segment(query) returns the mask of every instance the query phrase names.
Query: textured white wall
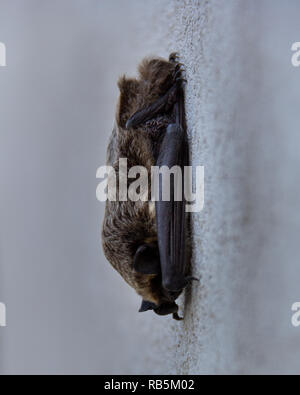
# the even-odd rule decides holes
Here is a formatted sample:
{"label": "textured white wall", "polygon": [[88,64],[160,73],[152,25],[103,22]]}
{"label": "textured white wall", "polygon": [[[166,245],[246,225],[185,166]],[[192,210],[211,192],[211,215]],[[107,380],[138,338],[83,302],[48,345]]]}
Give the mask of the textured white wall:
{"label": "textured white wall", "polygon": [[161,342],[168,349],[164,352],[165,364],[157,368],[157,372],[188,374],[232,372],[235,370],[235,335],[239,309],[234,304],[234,287],[238,286],[238,281],[245,281],[241,272],[239,278],[235,276],[234,268],[237,263],[237,253],[241,243],[241,230],[244,214],[243,185],[237,185],[245,176],[245,146],[247,137],[244,131],[237,130],[236,121],[240,109],[239,100],[242,77],[241,64],[245,54],[239,37],[243,29],[239,19],[245,15],[237,2],[226,2],[226,9],[222,5],[222,1],[169,1],[163,3],[163,10],[159,13],[160,19],[156,23],[160,26],[159,37],[165,37],[165,53],[171,49],[178,50],[186,67],[188,82],[186,93],[186,102],[188,126],[193,165],[203,165],[205,169],[205,208],[202,213],[193,214],[193,271],[201,280],[200,285],[194,284],[192,291],[187,291],[181,302],[185,318],[183,323],[175,323],[168,319],[168,327],[157,341],[157,350]]}
{"label": "textured white wall", "polygon": [[160,10],[153,18],[160,46],[164,36],[164,52],[174,49],[179,51],[186,66],[188,81],[186,94],[188,123],[193,165],[205,165],[205,209],[201,214],[193,214],[193,272],[202,279],[200,284],[193,284],[193,288],[181,301],[185,317],[184,323],[173,323],[169,320],[167,328],[150,328],[149,339],[157,330],[156,349],[163,361],[155,367],[156,372],[183,373],[299,373],[300,354],[299,350],[300,334],[290,323],[292,303],[299,299],[300,251],[298,243],[300,225],[299,202],[299,142],[297,105],[299,101],[299,71],[290,66],[291,44],[298,40],[296,16],[300,5],[295,1],[284,3],[277,1],[225,1],[202,1],[186,0],[159,2]]}

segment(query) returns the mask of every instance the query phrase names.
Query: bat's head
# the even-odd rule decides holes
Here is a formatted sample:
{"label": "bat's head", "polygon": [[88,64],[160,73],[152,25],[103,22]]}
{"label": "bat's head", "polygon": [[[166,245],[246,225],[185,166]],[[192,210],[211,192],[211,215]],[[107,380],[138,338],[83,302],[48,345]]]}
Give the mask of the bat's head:
{"label": "bat's head", "polygon": [[142,286],[140,287],[139,292],[143,298],[139,312],[143,312],[152,310],[159,315],[164,315],[173,314],[173,319],[180,320],[178,313],[178,306],[175,302],[183,290],[174,291],[170,291],[163,286],[162,281],[160,261],[158,248],[156,244],[144,244],[137,249],[134,259],[134,270],[136,271],[139,282]]}
{"label": "bat's head", "polygon": [[178,306],[174,301],[172,302],[165,302],[158,306],[155,304],[151,302],[142,299],[142,303],[139,312],[144,312],[149,310],[153,310],[156,314],[161,315],[166,315],[173,314],[173,318],[177,320],[182,320],[182,318],[178,316]]}

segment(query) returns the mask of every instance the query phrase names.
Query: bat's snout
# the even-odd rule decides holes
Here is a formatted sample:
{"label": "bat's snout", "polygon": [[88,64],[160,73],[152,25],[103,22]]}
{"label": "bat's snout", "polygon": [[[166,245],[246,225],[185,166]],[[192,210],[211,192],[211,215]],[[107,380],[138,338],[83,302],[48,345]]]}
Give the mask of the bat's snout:
{"label": "bat's snout", "polygon": [[159,315],[164,315],[173,314],[178,312],[178,305],[174,302],[170,303],[166,302],[167,303],[164,303],[158,307],[154,309],[154,312]]}
{"label": "bat's snout", "polygon": [[181,320],[182,318],[178,316],[178,305],[174,302],[165,302],[163,303],[159,306],[155,305],[154,303],[143,300],[139,312],[144,312],[149,310],[153,310],[156,314],[163,316],[166,315],[173,314],[173,318],[177,320]]}

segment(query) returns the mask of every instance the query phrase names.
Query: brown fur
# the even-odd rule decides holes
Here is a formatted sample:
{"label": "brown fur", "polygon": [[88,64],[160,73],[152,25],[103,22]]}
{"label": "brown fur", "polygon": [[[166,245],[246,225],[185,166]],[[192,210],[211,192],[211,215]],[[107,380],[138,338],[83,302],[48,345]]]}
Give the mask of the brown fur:
{"label": "brown fur", "polygon": [[[151,126],[138,128],[133,130],[126,130],[125,125],[128,119],[138,110],[149,105],[165,93],[172,85],[175,67],[175,63],[158,58],[145,58],[139,66],[139,77],[136,79],[123,76],[119,79],[118,85],[120,90],[120,95],[117,107],[115,126],[110,139],[107,155],[107,164],[113,166],[118,176],[118,158],[128,158],[128,168],[138,165],[146,167],[149,175],[151,166],[155,165],[154,155],[156,140],[160,141],[161,136],[151,136]],[[107,201],[103,226],[102,239],[104,252],[108,260],[127,282],[131,286],[145,299],[159,305],[164,301],[164,296],[159,279],[152,275],[142,275],[136,272],[133,267],[133,257],[138,247],[144,243],[157,242],[157,237],[154,211],[150,207],[148,202],[113,202]],[[163,118],[160,122],[167,123]]]}

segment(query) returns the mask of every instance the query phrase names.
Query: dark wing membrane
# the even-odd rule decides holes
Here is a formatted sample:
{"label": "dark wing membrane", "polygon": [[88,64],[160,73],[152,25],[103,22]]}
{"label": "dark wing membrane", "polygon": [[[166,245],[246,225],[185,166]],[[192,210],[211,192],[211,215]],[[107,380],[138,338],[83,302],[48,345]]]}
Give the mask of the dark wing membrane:
{"label": "dark wing membrane", "polygon": [[[162,189],[163,179],[160,174],[159,185],[160,194],[159,199],[156,203],[156,217],[159,251],[163,286],[169,291],[174,292],[181,290],[187,285],[187,281],[185,277],[185,215],[184,184],[183,180],[184,166],[188,165],[188,147],[186,135],[186,130],[184,104],[184,95],[182,87],[182,81],[177,80],[167,93],[149,106],[138,111],[130,117],[126,124],[126,128],[134,128],[153,118],[158,114],[168,110],[173,106],[176,118],[176,122],[169,125],[161,145],[156,165],[160,167],[165,165],[170,169],[174,166],[179,166],[181,169],[181,180],[175,177],[171,182],[170,201],[162,201]],[[182,189],[182,197],[181,201],[175,201],[175,191],[178,186],[178,181]]]}
{"label": "dark wing membrane", "polygon": [[[178,100],[175,105],[176,123],[169,125],[162,143],[159,156],[157,162],[157,166],[166,166],[170,169],[174,166],[179,166],[181,169],[180,179],[179,177],[172,178],[171,185],[170,202],[162,201],[163,178],[160,174],[159,185],[160,194],[159,199],[156,203],[156,214],[158,241],[160,254],[162,277],[163,286],[168,290],[172,292],[181,290],[186,286],[187,282],[185,276],[185,215],[184,182],[183,178],[184,170],[184,166],[188,164],[188,148],[186,136],[186,131],[184,115],[184,98],[182,89],[178,89]],[[181,188],[181,192],[182,197],[181,201],[176,201],[176,196],[175,192],[177,188]]]}
{"label": "dark wing membrane", "polygon": [[126,127],[127,129],[131,128],[135,128],[151,119],[155,118],[159,114],[169,111],[174,102],[177,93],[178,87],[178,83],[175,83],[165,94],[165,95],[156,100],[156,101],[147,107],[139,110],[130,117],[126,123]]}

